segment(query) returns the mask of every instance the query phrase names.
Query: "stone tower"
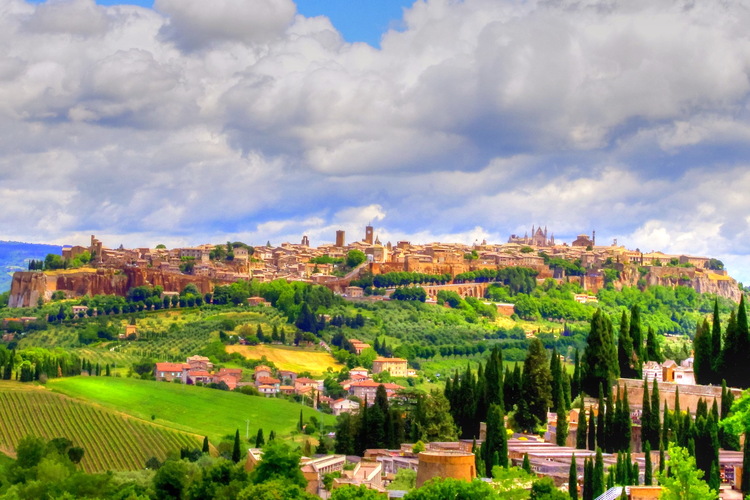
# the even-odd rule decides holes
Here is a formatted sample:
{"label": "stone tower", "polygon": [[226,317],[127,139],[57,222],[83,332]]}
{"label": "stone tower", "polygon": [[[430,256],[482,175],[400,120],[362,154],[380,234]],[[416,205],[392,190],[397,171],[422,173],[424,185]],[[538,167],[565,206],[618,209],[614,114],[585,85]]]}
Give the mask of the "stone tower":
{"label": "stone tower", "polygon": [[364,240],[367,244],[372,245],[374,241],[374,230],[372,226],[368,225],[366,228],[365,236]]}
{"label": "stone tower", "polygon": [[338,247],[344,247],[345,245],[345,231],[343,230],[337,230],[336,233],[336,242],[335,246]]}

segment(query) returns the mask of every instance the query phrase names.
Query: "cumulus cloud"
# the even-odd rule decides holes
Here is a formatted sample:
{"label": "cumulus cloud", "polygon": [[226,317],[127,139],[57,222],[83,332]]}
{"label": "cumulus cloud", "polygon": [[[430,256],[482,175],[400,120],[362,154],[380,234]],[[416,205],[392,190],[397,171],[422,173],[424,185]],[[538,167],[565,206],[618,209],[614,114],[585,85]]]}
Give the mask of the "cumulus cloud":
{"label": "cumulus cloud", "polygon": [[379,50],[363,43],[346,43],[327,17],[305,18],[291,0],[156,0],[153,10],[132,6],[102,7],[89,0],[53,0],[33,5],[21,0],[6,0],[0,4],[0,175],[5,208],[0,216],[7,238],[82,243],[93,231],[116,244],[186,244],[243,239],[251,243],[297,241],[306,233],[315,244],[333,240],[336,228],[346,230],[349,239],[360,239],[363,225],[373,222],[382,241],[502,241],[537,224],[546,225],[561,240],[596,229],[599,241],[614,240],[632,247],[717,256],[741,268],[748,262],[743,243],[750,234],[746,157],[750,152],[749,85],[750,43],[745,34],[750,15],[740,4],[599,0],[547,2],[420,0],[405,10],[400,29],[384,33]]}

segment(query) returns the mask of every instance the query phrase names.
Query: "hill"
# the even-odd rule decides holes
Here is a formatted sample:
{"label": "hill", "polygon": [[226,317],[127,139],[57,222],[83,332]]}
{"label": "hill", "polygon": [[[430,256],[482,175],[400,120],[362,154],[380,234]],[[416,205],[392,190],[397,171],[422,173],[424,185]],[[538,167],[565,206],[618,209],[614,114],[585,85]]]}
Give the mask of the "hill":
{"label": "hill", "polygon": [[230,345],[225,347],[228,353],[239,353],[247,359],[260,359],[264,357],[269,361],[273,362],[277,368],[299,372],[309,371],[314,376],[323,374],[329,366],[336,372],[344,366],[335,360],[333,356],[325,352],[307,350],[300,348],[263,345],[250,346],[236,345]]}
{"label": "hill", "polygon": [[60,254],[62,247],[58,245],[37,244],[7,241],[0,241],[0,293],[10,290],[13,273],[17,271],[23,271],[27,270],[28,261],[32,259],[43,260],[48,253]]}
{"label": "hill", "polygon": [[280,437],[289,437],[295,433],[301,409],[307,421],[308,416],[315,415],[318,420],[328,425],[334,423],[334,417],[320,413],[311,408],[284,400],[245,395],[240,393],[179,384],[114,377],[73,377],[49,380],[48,387],[54,391],[142,419],[153,420],[153,422],[198,435],[207,435],[212,443],[218,443],[227,436],[233,436],[236,430],[247,431],[247,420],[250,422],[249,435],[253,437],[261,427],[266,437],[272,429]]}
{"label": "hill", "polygon": [[201,447],[201,437],[169,429],[43,389],[39,386],[12,382],[0,382],[0,450],[12,455],[22,436],[31,434],[49,439],[63,437],[70,439],[75,445],[84,448],[85,453],[80,465],[86,472],[93,472],[111,470],[133,470],[143,468],[145,461],[153,456],[163,461],[168,454],[177,452],[182,447]]}

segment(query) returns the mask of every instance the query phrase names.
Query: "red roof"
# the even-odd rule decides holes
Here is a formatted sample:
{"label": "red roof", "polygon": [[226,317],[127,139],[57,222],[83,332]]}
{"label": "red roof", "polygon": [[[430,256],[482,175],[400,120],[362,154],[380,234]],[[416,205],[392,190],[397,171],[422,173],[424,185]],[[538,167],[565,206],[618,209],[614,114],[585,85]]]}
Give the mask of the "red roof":
{"label": "red roof", "polygon": [[270,367],[263,365],[257,365],[254,370],[256,373],[263,370],[271,372],[272,371]]}
{"label": "red roof", "polygon": [[270,377],[259,377],[259,378],[255,380],[261,384],[273,385],[274,384],[280,384],[280,380]]}
{"label": "red roof", "polygon": [[296,379],[296,383],[303,384],[313,384],[317,385],[319,383],[315,380],[313,380],[309,378],[303,377],[302,378],[298,378]]}
{"label": "red roof", "polygon": [[156,363],[156,371],[173,372],[181,372],[183,369],[183,363],[176,363],[162,362],[160,363]]}
{"label": "red roof", "polygon": [[188,372],[189,376],[196,377],[209,377],[210,373],[204,370],[192,370]]}
{"label": "red roof", "polygon": [[241,376],[242,374],[242,369],[237,369],[221,368],[218,373],[220,375]]}

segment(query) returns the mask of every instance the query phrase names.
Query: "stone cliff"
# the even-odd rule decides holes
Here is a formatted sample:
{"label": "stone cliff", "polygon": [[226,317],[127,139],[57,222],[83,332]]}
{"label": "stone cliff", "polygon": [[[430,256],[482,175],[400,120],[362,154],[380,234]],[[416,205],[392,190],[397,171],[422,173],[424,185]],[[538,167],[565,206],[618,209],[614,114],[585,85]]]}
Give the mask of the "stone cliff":
{"label": "stone cliff", "polygon": [[160,270],[135,268],[106,269],[52,272],[18,272],[13,275],[8,307],[31,307],[36,305],[40,297],[48,301],[54,291],[62,290],[70,297],[77,297],[85,295],[110,294],[124,296],[131,287],[146,285],[163,287],[164,291],[179,292],[191,282],[204,294],[212,291],[215,283],[206,277],[167,273]]}
{"label": "stone cliff", "polygon": [[654,286],[658,285],[672,287],[679,285],[692,288],[699,293],[708,293],[739,302],[741,294],[737,281],[728,275],[708,270],[694,268],[649,266],[645,269],[649,270],[642,276],[635,267],[625,267],[621,274],[621,278],[616,285],[619,289],[623,286]]}

